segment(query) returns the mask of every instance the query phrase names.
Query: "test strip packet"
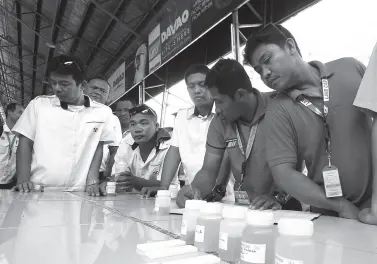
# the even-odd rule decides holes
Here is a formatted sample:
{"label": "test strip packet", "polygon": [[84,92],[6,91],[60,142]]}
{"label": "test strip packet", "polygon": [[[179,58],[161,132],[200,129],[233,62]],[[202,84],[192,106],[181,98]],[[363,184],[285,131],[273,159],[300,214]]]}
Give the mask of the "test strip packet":
{"label": "test strip packet", "polygon": [[152,259],[168,257],[198,252],[198,248],[195,247],[190,245],[185,245],[183,246],[173,247],[154,250],[148,251],[145,252],[145,254],[148,258]]}
{"label": "test strip packet", "polygon": [[173,247],[182,246],[186,245],[186,242],[182,240],[178,239],[174,239],[174,240],[161,241],[155,242],[146,243],[137,245],[137,249],[143,252],[149,251],[152,250],[159,250]]}

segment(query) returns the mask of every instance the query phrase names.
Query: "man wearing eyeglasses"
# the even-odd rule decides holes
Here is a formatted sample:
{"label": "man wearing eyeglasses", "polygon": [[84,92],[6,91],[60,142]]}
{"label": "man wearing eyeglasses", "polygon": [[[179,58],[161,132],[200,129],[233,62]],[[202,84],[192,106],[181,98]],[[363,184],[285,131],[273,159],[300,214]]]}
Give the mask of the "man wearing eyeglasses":
{"label": "man wearing eyeglasses", "polygon": [[[317,61],[305,62],[301,56],[300,50],[292,34],[286,29],[279,25],[270,24],[255,34],[248,40],[245,51],[245,59],[256,71],[261,77],[265,84],[279,93],[270,103],[267,109],[265,120],[266,128],[266,155],[268,164],[271,169],[275,183],[281,188],[303,203],[310,205],[312,211],[324,214],[346,218],[357,219],[360,209],[370,205],[372,168],[371,155],[371,118],[352,105],[365,71],[365,66],[353,58],[343,58],[323,64]],[[308,177],[295,168],[304,160],[308,170]]]}
{"label": "man wearing eyeglasses", "polygon": [[17,184],[12,190],[24,192],[29,192],[36,186],[42,185],[45,189],[71,191],[81,191],[86,190],[91,195],[100,196],[99,183],[99,170],[103,153],[103,144],[112,143],[115,138],[111,123],[112,112],[109,107],[91,100],[88,96],[84,95],[82,87],[85,78],[82,63],[73,57],[61,55],[52,59],[48,64],[48,74],[55,96],[40,96],[31,101],[13,129],[19,137],[19,144],[17,154]]}
{"label": "man wearing eyeglasses", "polygon": [[[115,140],[113,143],[104,145],[102,162],[100,168],[100,179],[104,179],[107,177],[111,176],[111,169],[114,163],[114,158],[120,143],[122,136],[121,127],[119,119],[114,115],[112,115],[111,118],[112,129],[114,130]],[[111,87],[109,83],[105,80],[99,77],[96,77],[89,80],[85,86],[84,93],[89,96],[93,100],[104,105],[108,99]]]}
{"label": "man wearing eyeglasses", "polygon": [[[132,138],[127,137],[121,144],[116,155],[112,173],[117,182],[117,191],[130,190],[140,191],[145,187],[159,186],[160,182],[163,162],[170,145],[170,134],[164,129],[159,127],[155,111],[143,103],[129,110],[130,118],[130,131]],[[171,184],[178,185],[177,177]]]}

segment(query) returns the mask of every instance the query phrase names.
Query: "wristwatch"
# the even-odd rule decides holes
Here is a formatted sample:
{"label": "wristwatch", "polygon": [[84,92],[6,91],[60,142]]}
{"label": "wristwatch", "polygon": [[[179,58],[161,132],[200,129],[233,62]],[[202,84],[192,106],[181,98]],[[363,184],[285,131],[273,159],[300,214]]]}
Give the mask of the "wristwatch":
{"label": "wristwatch", "polygon": [[213,188],[212,192],[207,195],[207,196],[203,198],[208,202],[221,201],[224,196],[225,198],[226,192],[226,187],[220,184],[218,185],[217,185]]}
{"label": "wristwatch", "polygon": [[272,196],[274,197],[279,204],[283,206],[286,203],[290,200],[291,196],[287,193],[283,191],[275,191]]}

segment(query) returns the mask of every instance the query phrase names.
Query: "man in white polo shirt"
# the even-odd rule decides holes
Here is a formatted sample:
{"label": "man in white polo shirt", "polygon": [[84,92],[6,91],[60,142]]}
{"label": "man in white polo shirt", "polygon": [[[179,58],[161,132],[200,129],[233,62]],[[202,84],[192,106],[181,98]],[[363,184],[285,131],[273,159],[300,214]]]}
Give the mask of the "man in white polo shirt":
{"label": "man in white polo shirt", "polygon": [[[111,115],[111,124],[113,131],[114,129],[115,141],[110,144],[105,144],[103,150],[103,156],[100,168],[100,179],[102,180],[107,177],[111,176],[111,170],[114,163],[114,158],[119,146],[120,142],[122,139],[122,134],[121,125],[119,120],[116,115]],[[84,92],[87,95],[93,100],[101,104],[105,104],[108,98],[111,86],[107,81],[99,77],[94,78],[90,79],[85,87]]]}
{"label": "man in white polo shirt", "polygon": [[103,144],[113,142],[115,138],[111,124],[111,108],[93,101],[83,93],[82,84],[85,78],[82,63],[78,60],[69,56],[61,55],[52,59],[48,65],[48,73],[51,85],[55,95],[51,96],[40,96],[32,100],[15,126],[13,130],[19,137],[19,145],[17,155],[17,184],[12,190],[26,192],[32,190],[34,185],[41,185],[48,189],[71,191],[82,191],[86,189],[89,195],[100,196],[99,179],[99,172],[103,151]]}
{"label": "man in white polo shirt", "polygon": [[[198,171],[202,168],[205,154],[207,134],[211,121],[215,115],[214,110],[214,102],[207,87],[205,87],[205,80],[206,76],[209,71],[208,67],[204,65],[191,65],[185,74],[185,80],[190,97],[195,106],[188,109],[180,110],[177,114],[174,127],[171,146],[164,162],[162,176],[161,184],[160,188],[165,189],[168,187],[176,172],[181,161],[183,168],[186,178],[186,184],[191,184],[195,177]],[[220,170],[218,179],[221,179],[217,183],[221,185],[226,185],[226,200],[234,200],[234,192],[233,188],[234,180],[233,175],[229,181],[230,169],[229,159],[225,158],[222,163],[222,167]],[[152,195],[156,192],[156,188],[144,189],[142,194]]]}
{"label": "man in white polo shirt", "polygon": [[[144,104],[142,104],[130,109],[130,132],[132,137],[127,137],[123,140],[115,157],[115,161],[112,173],[117,181],[117,190],[129,190],[133,189],[140,192],[144,187],[152,187],[159,186],[160,182],[163,162],[170,145],[170,133],[163,128],[159,128],[157,121],[157,116],[154,110]],[[176,176],[172,184],[179,186],[178,181]]]}
{"label": "man in white polo shirt", "polygon": [[130,121],[129,110],[134,107],[135,103],[130,100],[124,100],[120,99],[122,100],[117,101],[115,108],[115,114],[119,119],[121,126],[123,138],[129,133],[129,123]]}
{"label": "man in white polo shirt", "polygon": [[6,121],[3,126],[4,132],[0,139],[0,189],[11,189],[16,183],[15,175],[16,171],[16,155],[18,144],[18,139],[11,131],[14,126],[24,111],[24,107],[22,105],[15,103],[11,103],[7,105],[5,113],[6,115]]}

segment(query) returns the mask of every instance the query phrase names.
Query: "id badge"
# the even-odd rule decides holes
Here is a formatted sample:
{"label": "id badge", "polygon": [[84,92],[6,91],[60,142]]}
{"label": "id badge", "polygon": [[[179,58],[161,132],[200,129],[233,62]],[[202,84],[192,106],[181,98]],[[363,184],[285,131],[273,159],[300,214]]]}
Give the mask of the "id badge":
{"label": "id badge", "polygon": [[338,197],[339,197],[343,196],[342,191],[339,175],[339,170],[333,165],[329,167],[327,165],[323,170],[323,175],[325,190],[327,198]]}
{"label": "id badge", "polygon": [[250,201],[248,195],[246,191],[235,191],[235,199],[236,203],[240,204],[249,205],[250,205]]}

